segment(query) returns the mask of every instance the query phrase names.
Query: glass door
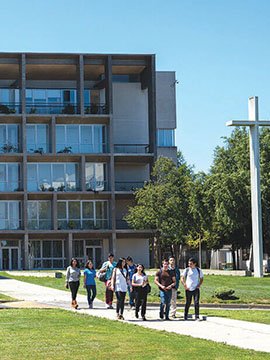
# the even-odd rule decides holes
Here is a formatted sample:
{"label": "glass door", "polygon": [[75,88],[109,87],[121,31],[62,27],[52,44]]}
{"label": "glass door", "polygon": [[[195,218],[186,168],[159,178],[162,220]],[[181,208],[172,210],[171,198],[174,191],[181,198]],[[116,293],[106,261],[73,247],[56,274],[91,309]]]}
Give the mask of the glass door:
{"label": "glass door", "polygon": [[15,270],[19,269],[19,248],[16,247],[12,248],[8,247],[10,248],[2,248],[2,269],[5,270]]}
{"label": "glass door", "polygon": [[100,268],[102,264],[101,253],[102,248],[100,247],[86,247],[86,261],[90,260],[88,259],[92,260],[93,264],[95,269],[99,269]]}

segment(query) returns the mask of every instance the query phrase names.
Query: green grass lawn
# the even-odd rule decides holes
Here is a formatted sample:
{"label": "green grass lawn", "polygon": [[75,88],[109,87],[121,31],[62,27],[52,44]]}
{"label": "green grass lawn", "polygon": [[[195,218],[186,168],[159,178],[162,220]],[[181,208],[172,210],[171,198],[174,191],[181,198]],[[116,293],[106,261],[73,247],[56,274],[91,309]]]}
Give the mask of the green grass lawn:
{"label": "green grass lawn", "polygon": [[[222,317],[230,319],[240,320],[253,322],[265,324],[269,324],[270,326],[270,310],[236,310],[214,309],[205,309],[201,308],[200,310],[200,314],[209,316]],[[190,314],[194,314],[194,310],[192,305],[192,307],[190,310]],[[182,310],[177,311],[181,313],[184,311]]]}
{"label": "green grass lawn", "polygon": [[13,298],[5,295],[1,293],[0,294],[0,302],[10,301],[14,301],[17,300]]}
{"label": "green grass lawn", "polygon": [[[225,303],[252,304],[270,304],[270,277],[258,278],[234,276],[210,275],[206,275],[201,288],[201,296],[200,303]],[[27,282],[59,289],[65,290],[64,284],[65,282],[65,278],[59,279],[46,277],[44,278],[19,276],[14,276],[1,272],[0,275],[5,276]],[[239,298],[235,300],[220,300],[216,298],[213,298],[213,294],[216,287],[227,286],[235,290],[235,296]],[[157,287],[154,283],[154,276],[148,276],[151,284],[152,290],[148,297],[148,302],[159,302],[159,292]],[[98,280],[96,281],[97,287],[97,296],[100,300],[104,300],[105,296],[105,285]],[[185,292],[183,287],[181,284],[179,288],[180,292],[178,302],[181,303],[185,303]],[[81,283],[79,293],[86,294],[86,290],[84,290]]]}
{"label": "green grass lawn", "polygon": [[51,360],[118,359],[143,359],[156,360],[160,359],[181,360],[194,358],[204,360],[258,359],[270,359],[270,354],[237,348],[220,343],[159,331],[148,329],[134,325],[74,313],[56,309],[16,309],[8,310],[0,310],[0,335],[1,339],[0,348],[1,360],[13,360],[17,359],[24,360]]}

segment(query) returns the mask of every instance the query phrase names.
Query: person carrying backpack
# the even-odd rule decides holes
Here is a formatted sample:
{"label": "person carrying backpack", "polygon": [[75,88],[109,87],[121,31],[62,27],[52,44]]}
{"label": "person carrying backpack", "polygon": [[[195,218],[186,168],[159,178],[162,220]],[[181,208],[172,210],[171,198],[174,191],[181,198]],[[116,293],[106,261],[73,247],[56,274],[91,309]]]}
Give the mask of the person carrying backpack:
{"label": "person carrying backpack", "polygon": [[193,258],[190,258],[188,262],[188,266],[184,271],[181,277],[181,281],[184,286],[186,290],[186,300],[184,316],[184,320],[187,320],[188,314],[189,309],[191,304],[192,298],[193,296],[194,300],[195,314],[195,319],[199,321],[199,309],[200,287],[203,281],[203,274],[202,270],[197,267],[197,263],[196,259],[192,257]]}

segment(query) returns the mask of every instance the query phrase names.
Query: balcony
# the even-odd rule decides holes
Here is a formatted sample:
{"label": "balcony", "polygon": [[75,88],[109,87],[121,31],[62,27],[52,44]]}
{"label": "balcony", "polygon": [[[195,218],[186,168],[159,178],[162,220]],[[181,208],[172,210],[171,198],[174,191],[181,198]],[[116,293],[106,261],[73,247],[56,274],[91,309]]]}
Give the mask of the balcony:
{"label": "balcony", "polygon": [[108,190],[108,183],[105,181],[99,181],[95,179],[86,183],[86,191],[92,191],[97,192],[104,191]]}
{"label": "balcony", "polygon": [[121,219],[122,220],[116,220],[116,229],[127,230],[132,230],[132,228],[125,220]]}
{"label": "balcony", "polygon": [[55,192],[69,192],[80,191],[80,186],[79,188],[76,182],[60,183],[62,182],[54,182],[51,184],[45,183],[41,183],[34,181],[28,181],[27,186],[27,190],[30,192],[44,192],[48,191],[51,192],[57,191]]}
{"label": "balcony", "polygon": [[29,220],[28,223],[28,229],[31,230],[50,230],[52,229],[52,225],[51,220],[45,220],[47,219],[41,220],[42,219],[38,220]]}
{"label": "balcony", "polygon": [[0,105],[0,114],[17,114],[21,113],[21,103],[15,102],[1,102]]}
{"label": "balcony", "polygon": [[144,183],[145,182],[124,181],[126,182],[115,182],[115,191],[134,191],[143,187]]}
{"label": "balcony", "polygon": [[22,183],[19,181],[0,181],[0,192],[12,192],[23,191]]}
{"label": "balcony", "polygon": [[7,142],[3,143],[0,143],[0,153],[19,153],[21,147],[19,143]]}
{"label": "balcony", "polygon": [[93,114],[91,115],[100,114],[98,115],[106,114],[108,113],[106,104],[89,104],[84,106],[84,110],[85,114]]}
{"label": "balcony", "polygon": [[26,113],[29,114],[66,114],[73,115],[78,113],[78,108],[77,103],[36,103],[38,102],[32,103],[26,102]]}
{"label": "balcony", "polygon": [[0,219],[0,230],[21,230],[22,228],[22,226],[21,219],[11,219],[13,220]]}
{"label": "balcony", "polygon": [[92,219],[86,220],[74,219],[71,219],[67,220],[58,220],[58,230],[94,230],[109,229],[109,220],[107,219],[95,219],[97,220]]}
{"label": "balcony", "polygon": [[149,153],[149,145],[147,144],[115,144],[114,147],[114,151],[115,153],[134,154],[145,153]]}

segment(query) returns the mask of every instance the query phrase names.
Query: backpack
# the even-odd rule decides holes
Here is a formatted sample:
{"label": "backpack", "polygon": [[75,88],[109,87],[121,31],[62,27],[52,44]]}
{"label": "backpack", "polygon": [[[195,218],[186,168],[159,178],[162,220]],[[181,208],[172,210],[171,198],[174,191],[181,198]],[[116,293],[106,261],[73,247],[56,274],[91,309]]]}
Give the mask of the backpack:
{"label": "backpack", "polygon": [[[200,278],[200,270],[196,265],[196,268],[198,272],[199,280]],[[186,272],[186,269],[188,273],[190,268],[188,266],[185,270]],[[188,274],[187,273],[187,275],[188,275]]]}

